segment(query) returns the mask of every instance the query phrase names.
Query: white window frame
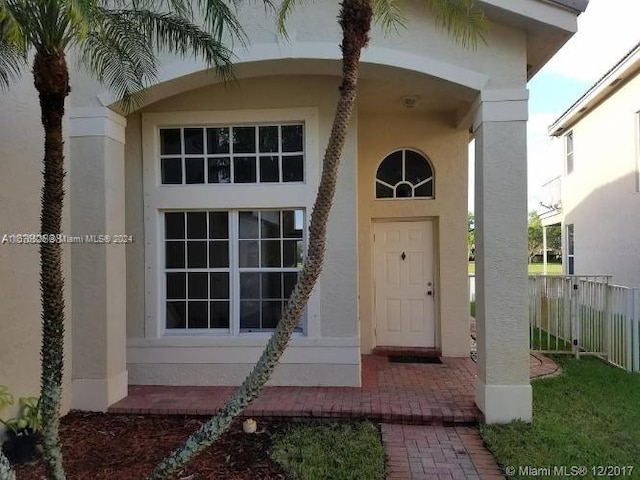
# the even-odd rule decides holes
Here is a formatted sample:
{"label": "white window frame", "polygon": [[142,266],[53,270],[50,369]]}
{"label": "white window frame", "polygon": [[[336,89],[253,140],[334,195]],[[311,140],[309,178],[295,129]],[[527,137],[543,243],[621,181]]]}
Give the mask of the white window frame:
{"label": "white window frame", "polygon": [[[243,337],[269,337],[271,332],[223,333],[182,331],[178,334],[165,332],[164,300],[164,239],[163,212],[169,210],[178,211],[276,209],[305,209],[305,224],[309,221],[321,171],[320,157],[318,109],[313,108],[281,109],[148,113],[142,115],[142,140],[145,242],[145,338],[210,336],[215,337],[227,337],[230,343],[241,345]],[[292,183],[221,184],[199,184],[161,185],[159,128],[172,127],[274,124],[281,123],[303,122],[305,134],[304,143],[305,154],[304,163],[305,181]],[[320,338],[320,285],[316,285],[307,305],[305,337]]]}
{"label": "white window frame", "polygon": [[566,175],[570,174],[574,171],[575,167],[575,141],[573,129],[564,136],[565,162],[565,167]]}
{"label": "white window frame", "polygon": [[640,192],[640,110],[636,112],[635,117],[636,154],[636,192]]}
{"label": "white window frame", "polygon": [[[182,183],[162,183],[162,176],[161,167],[159,171],[160,175],[159,184],[176,188],[187,185],[241,185],[245,184],[252,185],[257,183],[274,184],[302,183],[299,181],[283,181],[284,173],[283,168],[286,158],[304,156],[305,151],[298,151],[286,152],[282,150],[282,142],[279,142],[278,150],[274,152],[260,152],[259,143],[259,132],[256,128],[255,143],[255,152],[245,153],[235,152],[232,138],[229,139],[229,153],[208,153],[206,147],[202,153],[186,153],[185,140],[181,137],[181,153],[160,155],[160,159],[181,159]],[[190,159],[202,159],[204,164],[205,177],[208,177],[207,168],[209,158],[227,158],[230,162],[230,181],[217,183],[204,181],[200,183],[187,183],[186,172],[186,161]],[[256,165],[256,182],[237,182],[234,174],[235,170],[234,162],[237,157],[255,157]],[[260,158],[266,156],[278,156],[279,176],[278,182],[261,182],[260,177]],[[283,127],[301,124],[297,122],[266,124],[262,122],[258,124],[220,125],[214,126],[225,128],[231,132],[233,128],[244,127],[277,127],[279,131]],[[190,128],[202,129],[206,146],[207,127],[200,125],[194,125],[184,126],[176,125],[172,127],[161,127],[169,130],[173,128],[179,129]],[[304,124],[302,124],[304,138]],[[304,182],[304,169],[302,182]]]}
{"label": "white window frame", "polygon": [[[163,336],[174,336],[200,334],[232,335],[236,336],[247,334],[253,335],[263,333],[270,334],[270,330],[257,330],[253,332],[242,332],[239,315],[241,302],[240,293],[241,286],[240,281],[241,274],[247,272],[292,272],[300,270],[293,267],[280,267],[273,269],[266,267],[239,267],[239,244],[240,238],[238,225],[239,212],[244,210],[224,210],[229,216],[229,236],[227,240],[229,244],[229,267],[212,269],[207,267],[192,269],[188,267],[177,269],[167,269],[163,255],[161,269],[160,294],[164,305],[159,312]],[[205,271],[208,275],[212,270],[219,271],[227,271],[229,275],[229,284],[230,324],[228,329],[196,328],[178,328],[172,329],[166,328],[166,298],[162,292],[166,292],[166,274],[177,272]],[[303,229],[303,241],[306,248],[308,224],[307,212],[303,210],[304,214]],[[166,239],[164,216],[162,215],[161,223],[162,239],[163,246]],[[302,329],[302,333],[306,332],[306,311],[301,321]],[[260,211],[281,211],[281,209],[272,209],[256,209]],[[177,212],[175,209],[166,212]]]}
{"label": "white window frame", "polygon": [[[565,234],[566,240],[565,244],[566,254],[565,258],[566,262],[566,274],[571,275],[575,275],[575,229],[574,224],[566,224],[565,227]],[[571,258],[572,263],[568,262]],[[572,245],[570,249],[570,240]],[[571,271],[569,271],[571,266]],[[571,230],[571,234],[569,233]]]}
{"label": "white window frame", "polygon": [[[387,201],[391,200],[395,201],[420,200],[435,200],[435,170],[431,159],[423,152],[414,148],[408,147],[404,147],[395,150],[387,154],[378,164],[375,171],[373,193],[375,201]],[[383,162],[390,156],[398,152],[402,152],[403,166],[403,179],[405,176],[405,156],[408,151],[413,152],[424,158],[431,170],[431,176],[417,185],[414,185],[404,180],[393,186],[383,181],[378,179],[378,171]],[[412,193],[415,193],[415,189],[431,181],[432,187],[432,192],[431,196],[424,196],[398,197],[396,193],[397,186],[401,184],[409,184],[412,188]],[[385,187],[393,189],[393,197],[377,197],[377,185],[379,181]]]}

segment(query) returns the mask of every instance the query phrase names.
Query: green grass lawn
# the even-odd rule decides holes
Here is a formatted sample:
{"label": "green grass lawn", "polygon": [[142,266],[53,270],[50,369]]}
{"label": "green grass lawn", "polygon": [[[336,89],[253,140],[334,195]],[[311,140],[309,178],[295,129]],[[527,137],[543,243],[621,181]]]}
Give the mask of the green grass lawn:
{"label": "green grass lawn", "polygon": [[587,475],[576,478],[604,478],[595,474],[590,468],[598,466],[633,466],[633,473],[618,478],[640,478],[640,377],[607,365],[598,359],[585,357],[579,360],[568,357],[560,357],[556,360],[561,364],[565,374],[555,378],[533,381],[534,420],[531,424],[516,422],[505,425],[481,426],[481,433],[486,444],[502,467],[511,466],[516,467],[516,474],[509,477],[514,479],[547,478],[559,478],[541,475],[533,477],[518,474],[520,466],[544,467],[551,466],[587,466]]}
{"label": "green grass lawn", "polygon": [[[562,274],[562,265],[549,263],[547,266],[547,275],[558,275]],[[534,264],[528,264],[528,273],[531,275],[538,274],[542,274],[543,270],[543,264]],[[475,274],[475,262],[468,262],[468,274]]]}
{"label": "green grass lawn", "polygon": [[[562,274],[562,264],[550,263],[547,266],[547,275],[558,275]],[[528,273],[532,275],[535,274],[543,274],[543,264],[528,264]]]}
{"label": "green grass lawn", "polygon": [[298,480],[383,480],[385,476],[385,454],[378,428],[370,422],[359,422],[355,423],[325,423],[293,424],[282,434],[275,439],[273,449],[272,458],[281,465]]}
{"label": "green grass lawn", "polygon": [[533,350],[548,350],[571,351],[572,347],[571,343],[564,341],[560,338],[556,340],[555,336],[544,330],[534,327],[531,337],[532,339],[532,344],[531,346]]}

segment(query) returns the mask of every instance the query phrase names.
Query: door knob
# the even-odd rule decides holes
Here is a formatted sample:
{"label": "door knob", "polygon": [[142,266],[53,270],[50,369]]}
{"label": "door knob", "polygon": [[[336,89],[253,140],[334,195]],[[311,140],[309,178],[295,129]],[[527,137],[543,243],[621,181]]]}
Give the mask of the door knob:
{"label": "door knob", "polygon": [[406,255],[404,251],[401,256],[401,259],[404,261],[406,259]]}
{"label": "door knob", "polygon": [[428,296],[432,296],[433,293],[432,290],[429,290],[426,292]]}

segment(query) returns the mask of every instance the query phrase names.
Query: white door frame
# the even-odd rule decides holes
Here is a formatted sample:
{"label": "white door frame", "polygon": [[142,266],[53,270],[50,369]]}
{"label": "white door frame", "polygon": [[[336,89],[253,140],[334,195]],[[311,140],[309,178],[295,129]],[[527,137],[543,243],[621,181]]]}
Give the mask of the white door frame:
{"label": "white door frame", "polygon": [[438,302],[439,294],[437,278],[438,266],[439,263],[438,258],[437,231],[438,225],[437,218],[429,217],[402,217],[398,218],[378,218],[372,219],[371,238],[371,261],[372,281],[371,285],[372,291],[372,326],[373,346],[384,346],[378,341],[377,294],[376,290],[377,280],[376,256],[377,250],[375,244],[375,238],[376,228],[378,224],[402,223],[414,223],[419,222],[431,224],[431,251],[432,259],[430,272],[425,272],[428,276],[430,273],[432,285],[430,287],[433,292],[432,308],[433,322],[433,337],[432,346],[436,348],[440,348],[440,333],[439,310]]}

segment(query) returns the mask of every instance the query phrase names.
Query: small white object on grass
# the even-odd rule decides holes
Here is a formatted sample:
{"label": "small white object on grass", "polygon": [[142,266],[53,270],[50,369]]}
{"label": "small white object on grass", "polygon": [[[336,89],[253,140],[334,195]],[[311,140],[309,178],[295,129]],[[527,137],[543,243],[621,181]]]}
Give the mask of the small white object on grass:
{"label": "small white object on grass", "polygon": [[243,431],[246,433],[255,433],[257,428],[257,422],[253,419],[248,419],[243,422]]}

